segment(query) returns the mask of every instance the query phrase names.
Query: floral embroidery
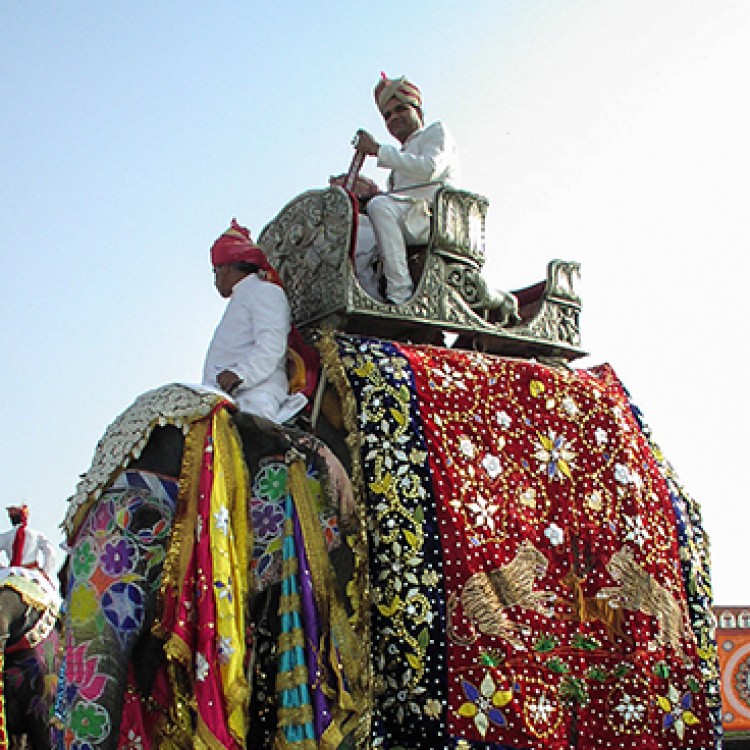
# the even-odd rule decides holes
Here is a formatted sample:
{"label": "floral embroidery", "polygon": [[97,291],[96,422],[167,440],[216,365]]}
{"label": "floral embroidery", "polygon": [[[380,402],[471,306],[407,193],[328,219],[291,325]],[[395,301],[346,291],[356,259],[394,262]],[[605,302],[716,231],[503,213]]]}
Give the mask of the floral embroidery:
{"label": "floral embroidery", "polygon": [[571,450],[563,437],[550,430],[547,436],[538,433],[537,449],[534,455],[539,463],[541,471],[545,473],[548,478],[554,480],[564,476],[570,479],[572,475],[573,460],[576,454]]}
{"label": "floral embroidery", "polygon": [[698,724],[699,720],[692,711],[693,699],[691,692],[686,692],[681,695],[673,685],[668,684],[667,696],[657,696],[657,704],[665,714],[663,722],[664,729],[673,729],[680,740],[684,739],[686,727]]}
{"label": "floral embroidery", "polygon": [[512,690],[501,690],[497,688],[491,674],[487,672],[478,688],[466,680],[461,680],[461,686],[465,696],[468,700],[459,707],[458,712],[461,716],[473,719],[473,722],[483,739],[485,737],[491,723],[499,727],[505,726],[507,721],[503,713],[500,709],[509,704],[513,696]]}
{"label": "floral embroidery", "polygon": [[200,652],[195,656],[195,674],[196,680],[201,681],[201,682],[207,679],[210,670],[210,666],[204,654]]}

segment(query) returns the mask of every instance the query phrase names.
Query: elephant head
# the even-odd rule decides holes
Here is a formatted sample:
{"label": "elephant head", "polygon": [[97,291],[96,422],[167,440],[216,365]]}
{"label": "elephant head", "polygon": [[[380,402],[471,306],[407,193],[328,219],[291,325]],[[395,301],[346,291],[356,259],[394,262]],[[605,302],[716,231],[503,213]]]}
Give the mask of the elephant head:
{"label": "elephant head", "polygon": [[64,727],[60,740],[65,749],[116,748],[118,741],[130,660],[140,685],[149,680],[159,660],[160,646],[149,633],[155,614],[155,594],[159,585],[166,545],[170,535],[177,493],[177,482],[159,475],[132,469],[122,473],[90,509],[71,543],[65,627],[65,659],[56,712]]}

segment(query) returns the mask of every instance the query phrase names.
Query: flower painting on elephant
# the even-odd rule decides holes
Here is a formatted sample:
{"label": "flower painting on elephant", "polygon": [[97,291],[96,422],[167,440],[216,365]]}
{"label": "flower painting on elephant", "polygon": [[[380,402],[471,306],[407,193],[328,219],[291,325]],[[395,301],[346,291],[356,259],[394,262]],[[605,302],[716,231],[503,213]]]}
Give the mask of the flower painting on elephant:
{"label": "flower painting on elephant", "polygon": [[166,545],[171,529],[177,495],[177,482],[138,471],[128,471],[121,474],[100,497],[78,532],[79,543],[73,542],[70,563],[68,618],[71,625],[68,629],[65,656],[66,695],[61,696],[63,704],[57,708],[66,712],[68,746],[94,746],[104,741],[119,724],[122,702],[104,700],[105,694],[127,679],[126,666],[145,624],[154,617],[153,601],[160,579]]}

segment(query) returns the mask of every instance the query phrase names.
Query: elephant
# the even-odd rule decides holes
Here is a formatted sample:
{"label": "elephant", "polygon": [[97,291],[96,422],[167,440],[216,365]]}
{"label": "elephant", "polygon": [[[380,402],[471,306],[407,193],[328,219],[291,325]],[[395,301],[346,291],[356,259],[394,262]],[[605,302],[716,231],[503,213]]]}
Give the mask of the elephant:
{"label": "elephant", "polygon": [[[507,748],[710,746],[720,728],[717,654],[711,631],[711,596],[707,544],[698,506],[682,488],[624,387],[609,365],[577,371],[566,366],[331,332],[317,341],[325,376],[311,416],[318,438],[229,411],[216,395],[164,387],[143,396],[110,426],[68,507],[64,525],[71,551],[71,577],[66,594],[65,669],[61,674],[60,746],[74,750],[119,747],[248,747],[373,748],[422,747]],[[574,604],[598,600],[618,584],[614,563],[627,557],[668,593],[682,624],[674,639],[658,639],[660,620],[643,598],[624,609],[616,632]],[[354,513],[331,520],[341,501],[333,488],[342,464],[355,492]],[[220,419],[242,447],[244,465],[235,474]],[[245,647],[243,667],[232,673],[238,647]],[[224,542],[248,536],[252,550]],[[304,489],[319,479],[319,502]],[[576,574],[578,596],[570,599],[571,574]],[[249,496],[252,531],[243,525]],[[326,444],[339,463],[326,460]],[[221,717],[204,708],[222,706]],[[225,505],[210,505],[223,492]],[[205,617],[212,601],[216,618]]]}
{"label": "elephant", "polygon": [[[57,747],[109,749],[141,742],[145,748],[159,730],[159,722],[168,714],[169,735],[174,747],[194,747],[193,734],[212,735],[211,719],[194,709],[187,720],[174,694],[200,665],[182,665],[172,652],[189,641],[178,641],[170,628],[180,629],[179,617],[167,626],[169,603],[164,588],[181,552],[175,553],[175,539],[188,522],[180,509],[186,485],[195,479],[189,466],[203,450],[190,436],[213,417],[213,432],[207,443],[220,459],[219,430],[243,459],[230,483],[242,485],[252,476],[275,492],[280,473],[299,464],[304,484],[320,494],[314,499],[323,509],[318,529],[338,538],[329,553],[337,571],[351,571],[350,554],[337,528],[339,510],[345,515],[353,502],[347,473],[332,452],[312,435],[240,412],[231,414],[222,397],[173,384],[145,395],[145,402],[162,404],[176,391],[198,414],[178,424],[147,418],[149,424],[136,435],[131,422],[143,418],[144,396],[117,420],[102,440],[92,468],[78,487],[96,475],[99,486],[80,508],[73,501],[66,520],[69,532],[70,561],[66,591],[65,644],[55,716],[54,740]],[[242,592],[238,579],[244,571],[237,570],[223,581],[221,602],[244,600],[230,612],[245,639],[242,619],[247,613],[254,626],[249,642],[235,645],[247,649],[247,658],[234,675],[229,691],[242,692],[242,710],[264,718],[249,723],[238,718],[234,736],[213,738],[230,746],[270,746],[277,731],[274,691],[275,659],[279,600],[285,597],[278,579],[283,567],[278,549],[266,549],[254,558],[252,591]],[[350,683],[339,701],[323,711],[329,736],[350,733],[356,711],[350,704],[357,691],[355,669],[335,671]],[[316,604],[335,639],[351,651],[342,661],[350,661],[357,649],[342,603]],[[251,511],[257,537],[264,534],[279,506],[265,501],[262,509]],[[343,602],[333,565],[324,571],[329,589]],[[231,513],[238,518],[251,512],[244,491]],[[110,446],[127,433],[125,451],[113,462]],[[243,559],[244,525],[239,522],[235,555]]]}
{"label": "elephant", "polygon": [[30,577],[12,576],[13,569],[7,569],[12,574],[0,582],[0,661],[3,681],[0,692],[4,699],[4,715],[0,715],[0,747],[5,747],[4,741],[10,740],[10,746],[27,747],[37,750],[45,750],[51,746],[49,720],[57,673],[56,665],[59,637],[57,610],[55,606],[43,607]]}

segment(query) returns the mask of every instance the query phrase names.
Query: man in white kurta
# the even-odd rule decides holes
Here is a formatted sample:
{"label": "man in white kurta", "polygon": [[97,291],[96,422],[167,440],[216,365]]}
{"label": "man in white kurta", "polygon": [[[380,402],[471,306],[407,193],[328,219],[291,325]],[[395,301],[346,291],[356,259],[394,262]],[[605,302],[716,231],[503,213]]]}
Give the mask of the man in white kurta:
{"label": "man in white kurta", "polygon": [[286,368],[288,339],[291,323],[290,308],[284,291],[278,284],[266,279],[273,272],[260,248],[253,243],[247,230],[233,221],[232,226],[214,244],[211,251],[216,287],[220,294],[229,300],[223,316],[215,331],[207,352],[203,374],[203,384],[218,387],[232,396],[240,409],[280,423],[290,419],[306,404],[307,398],[301,393],[290,395]]}
{"label": "man in white kurta", "polygon": [[[41,570],[50,581],[56,576],[55,564],[56,557],[54,548],[50,541],[43,533],[27,526],[28,510],[25,506],[11,506],[6,509],[14,527],[9,530],[0,533],[0,551],[5,553],[8,566],[12,565],[34,570]],[[22,548],[17,550],[14,560],[14,544],[18,533],[23,533]]]}
{"label": "man in white kurta", "polygon": [[384,78],[375,89],[375,98],[390,133],[402,144],[401,148],[391,145],[380,144],[366,131],[359,130],[355,148],[368,156],[376,156],[378,166],[390,169],[387,194],[379,194],[369,199],[366,208],[369,222],[362,217],[355,253],[355,267],[362,286],[373,296],[379,296],[378,282],[375,271],[377,259],[381,260],[385,279],[387,301],[401,305],[413,295],[413,283],[409,271],[406,252],[406,244],[425,244],[429,235],[431,202],[438,188],[445,184],[457,185],[459,181],[459,163],[457,146],[446,126],[438,121],[424,128],[420,90],[403,77],[395,80]]}

